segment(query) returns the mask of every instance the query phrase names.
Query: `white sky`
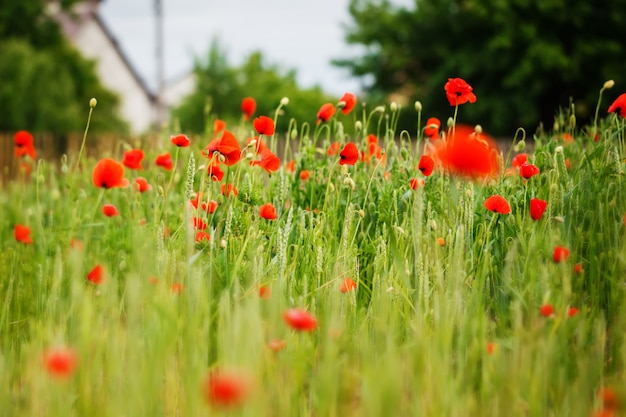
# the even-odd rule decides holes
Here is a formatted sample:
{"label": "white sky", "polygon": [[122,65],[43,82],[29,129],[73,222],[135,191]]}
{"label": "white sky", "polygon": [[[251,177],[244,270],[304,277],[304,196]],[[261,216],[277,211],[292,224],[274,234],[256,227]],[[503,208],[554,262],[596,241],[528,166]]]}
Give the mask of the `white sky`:
{"label": "white sky", "polygon": [[[358,80],[351,79],[348,71],[331,65],[331,59],[354,56],[359,53],[356,47],[347,45],[344,39],[346,32],[342,25],[351,24],[351,18],[348,12],[348,0],[163,0],[164,28],[165,80],[171,80],[184,75],[192,69],[194,57],[205,57],[213,39],[219,39],[221,47],[228,51],[228,59],[231,65],[239,65],[252,51],[261,50],[268,63],[275,64],[285,69],[296,69],[300,84],[305,87],[319,85],[327,92],[338,95],[346,91],[360,92]],[[153,0],[105,0],[101,3],[100,12],[106,24],[116,37],[123,50],[147,84],[152,87],[156,84],[155,43],[155,29]],[[394,4],[411,5],[415,0],[391,0]]]}

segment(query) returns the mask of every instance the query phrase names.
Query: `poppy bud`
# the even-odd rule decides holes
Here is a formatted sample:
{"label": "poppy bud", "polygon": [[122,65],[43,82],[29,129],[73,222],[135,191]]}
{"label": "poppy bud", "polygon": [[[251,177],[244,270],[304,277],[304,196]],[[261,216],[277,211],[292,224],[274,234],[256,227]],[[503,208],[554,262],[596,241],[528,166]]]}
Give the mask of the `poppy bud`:
{"label": "poppy bud", "polygon": [[398,109],[398,106],[396,102],[391,102],[390,107],[391,112],[395,113]]}
{"label": "poppy bud", "polygon": [[576,116],[573,114],[571,114],[569,119],[570,127],[574,128],[575,126],[576,128]]}
{"label": "poppy bud", "polygon": [[95,108],[97,104],[97,99],[95,98],[91,98],[89,102],[90,109],[91,108]]}
{"label": "poppy bud", "polygon": [[560,223],[564,223],[564,218],[561,216],[554,216],[553,219],[554,220]]}
{"label": "poppy bud", "polygon": [[298,130],[295,128],[291,130],[291,138],[292,140],[297,138],[298,134]]}
{"label": "poppy bud", "polygon": [[379,112],[384,113],[385,109],[385,107],[383,106],[378,106],[372,111],[375,112]]}
{"label": "poppy bud", "polygon": [[516,144],[516,152],[520,152],[524,150],[525,148],[525,142],[523,139]]}
{"label": "poppy bud", "polygon": [[355,130],[358,132],[362,130],[362,122],[360,121],[356,121],[355,124]]}
{"label": "poppy bud", "polygon": [[247,152],[245,156],[245,159],[252,159],[254,158],[254,154],[251,152]]}
{"label": "poppy bud", "polygon": [[447,124],[446,122],[448,128],[450,128],[454,126],[454,119],[451,117],[450,116],[447,120]]}
{"label": "poppy bud", "polygon": [[222,248],[226,248],[227,244],[226,238],[225,240],[224,238],[220,240],[220,247]]}
{"label": "poppy bud", "polygon": [[610,79],[612,80],[609,80],[605,81],[604,86],[603,84],[603,89],[611,89],[615,84],[614,80]]}
{"label": "poppy bud", "polygon": [[430,226],[431,230],[435,231],[436,229],[437,231],[437,224],[435,220],[433,218],[430,222]]}
{"label": "poppy bud", "polygon": [[365,214],[364,210],[360,209],[357,212],[360,218],[364,218]]}
{"label": "poppy bud", "polygon": [[249,147],[255,147],[257,143],[257,140],[256,139],[252,139],[248,144]]}
{"label": "poppy bud", "polygon": [[346,177],[343,182],[344,185],[354,190],[356,186],[355,187],[355,183],[353,179],[349,177]]}
{"label": "poppy bud", "polygon": [[553,129],[554,131],[558,131],[560,127],[559,122],[555,120],[553,125]]}
{"label": "poppy bud", "polygon": [[474,131],[478,134],[479,134],[483,133],[483,129],[481,125],[479,124],[477,124],[474,129]]}
{"label": "poppy bud", "polygon": [[335,191],[335,187],[333,183],[329,183],[329,189],[332,193],[333,192]]}
{"label": "poppy bud", "polygon": [[562,153],[563,151],[563,146],[559,146],[555,147],[555,153]]}
{"label": "poppy bud", "polygon": [[223,154],[219,153],[221,154],[218,154],[218,160],[222,163],[224,163],[226,159],[226,158]]}
{"label": "poppy bud", "polygon": [[165,194],[164,189],[161,185],[157,185],[157,192],[159,196],[163,197]]}
{"label": "poppy bud", "polygon": [[422,111],[422,103],[419,101],[415,101],[414,107],[415,107],[416,112],[418,112],[418,113]]}
{"label": "poppy bud", "polygon": [[285,106],[288,105],[289,101],[289,98],[287,97],[283,97],[282,99],[281,97],[280,104],[281,106]]}

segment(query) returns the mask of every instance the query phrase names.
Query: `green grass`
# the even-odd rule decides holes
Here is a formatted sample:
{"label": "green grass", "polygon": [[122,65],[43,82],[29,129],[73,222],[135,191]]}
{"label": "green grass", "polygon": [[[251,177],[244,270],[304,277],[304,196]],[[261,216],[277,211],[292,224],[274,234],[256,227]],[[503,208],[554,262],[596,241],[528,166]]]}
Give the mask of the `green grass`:
{"label": "green grass", "polygon": [[[393,141],[395,112],[358,117],[362,129],[352,138],[341,137],[341,123],[352,123],[357,116],[340,116],[318,127],[296,126],[297,133],[281,157],[283,167],[271,175],[243,160],[228,169],[223,182],[237,185],[238,197],[222,197],[219,184],[206,177],[207,159],[199,154],[211,138],[192,138],[192,147],[180,149],[173,175],[153,165],[156,153],[177,152],[166,137],[146,154],[144,171],[126,171],[126,178],[146,176],[153,190],[141,194],[132,187],[101,191],[90,183],[95,159],[80,160],[78,173],[71,175],[76,156],[70,155],[70,170],[53,161],[38,165],[32,175],[14,180],[0,194],[0,236],[4,245],[0,255],[0,416],[194,416],[198,415],[343,416],[587,416],[603,407],[597,391],[607,386],[624,395],[625,359],[626,208],[624,120],[613,116],[599,122],[600,141],[589,140],[586,128],[567,128],[575,140],[566,144],[554,138],[565,131],[536,136],[529,158],[542,172],[526,181],[517,174],[502,174],[492,181],[474,182],[435,172],[415,191],[408,186],[410,178],[422,176],[416,167],[420,157],[404,135]],[[207,403],[201,388],[211,369],[234,368],[248,377],[251,389],[240,405],[223,410]],[[340,167],[337,156],[325,155],[331,141],[353,141],[363,149],[368,133],[377,134],[387,160]],[[56,345],[72,348],[79,359],[75,373],[64,379],[51,377],[42,364],[42,353]],[[319,327],[311,333],[290,330],[281,314],[290,307],[305,308],[317,317]],[[212,216],[189,207],[189,192],[202,189],[204,198],[220,202]],[[484,200],[497,193],[511,204],[511,215],[494,214],[483,207]],[[211,242],[195,244],[191,216],[205,216]],[[540,221],[530,219],[528,205],[534,196],[549,201]],[[16,243],[13,234],[14,223],[31,227],[33,244]],[[272,222],[259,217],[258,207],[269,201],[275,205],[279,218]],[[85,278],[97,263],[106,270],[104,283],[96,286]],[[571,250],[567,262],[554,263],[551,253],[558,244]],[[116,204],[121,216],[106,219],[100,210],[103,203]],[[358,283],[356,291],[340,293],[341,282],[350,276]],[[232,130],[241,143],[251,133],[251,123]],[[553,304],[556,313],[547,319],[538,313],[542,304]],[[276,353],[267,346],[272,339],[284,339],[286,348]],[[272,289],[268,299],[258,297],[260,284]],[[285,163],[295,158],[295,173],[285,172]],[[73,238],[82,241],[83,249],[71,249]],[[580,308],[579,314],[568,318],[568,307]],[[309,180],[298,179],[303,169],[310,171]],[[574,273],[574,264],[581,263],[583,273]],[[180,293],[171,290],[174,284],[183,285]]]}

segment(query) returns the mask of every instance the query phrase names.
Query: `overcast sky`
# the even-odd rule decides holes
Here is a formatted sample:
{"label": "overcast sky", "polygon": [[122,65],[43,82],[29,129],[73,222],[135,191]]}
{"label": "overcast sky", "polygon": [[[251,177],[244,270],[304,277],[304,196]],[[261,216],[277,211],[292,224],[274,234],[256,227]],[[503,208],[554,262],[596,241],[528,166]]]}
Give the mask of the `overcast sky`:
{"label": "overcast sky", "polygon": [[[276,64],[285,69],[296,69],[301,86],[320,85],[327,92],[339,95],[346,91],[358,92],[360,84],[349,76],[348,71],[331,66],[331,59],[354,56],[359,50],[344,43],[345,31],[344,26],[351,23],[348,7],[348,0],[162,0],[164,16],[165,79],[171,80],[184,75],[192,69],[194,57],[205,57],[213,39],[219,39],[221,46],[228,51],[228,58],[231,65],[239,65],[252,51],[261,50],[269,63]],[[102,17],[143,79],[152,87],[156,84],[154,2],[150,0],[103,0],[100,10]],[[396,5],[410,5],[415,0],[391,0]]]}

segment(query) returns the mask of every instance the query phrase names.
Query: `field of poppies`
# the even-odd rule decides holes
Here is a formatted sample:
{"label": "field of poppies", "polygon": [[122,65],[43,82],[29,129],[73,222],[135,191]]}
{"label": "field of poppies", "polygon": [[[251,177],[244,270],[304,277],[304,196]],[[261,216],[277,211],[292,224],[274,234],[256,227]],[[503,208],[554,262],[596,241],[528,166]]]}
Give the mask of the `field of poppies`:
{"label": "field of poppies", "polygon": [[[618,416],[626,407],[626,181],[626,93],[606,107],[601,95],[615,84],[609,80],[601,87],[597,115],[592,125],[578,126],[573,107],[559,111],[551,131],[518,132],[504,153],[480,126],[463,125],[463,109],[481,97],[463,79],[453,78],[442,89],[450,103],[450,114],[433,117],[416,101],[414,108],[402,108],[394,103],[367,109],[349,92],[337,103],[322,104],[314,126],[291,119],[288,132],[275,132],[276,121],[290,105],[285,97],[273,115],[256,115],[254,97],[243,98],[241,123],[233,127],[214,119],[211,138],[168,132],[156,143],[120,143],[117,152],[92,158],[84,149],[55,161],[38,160],[33,137],[27,130],[14,133],[16,176],[0,193],[0,410],[0,416],[323,416]],[[415,113],[415,131],[395,131],[400,112]],[[347,125],[354,126],[355,135],[343,134]]]}

